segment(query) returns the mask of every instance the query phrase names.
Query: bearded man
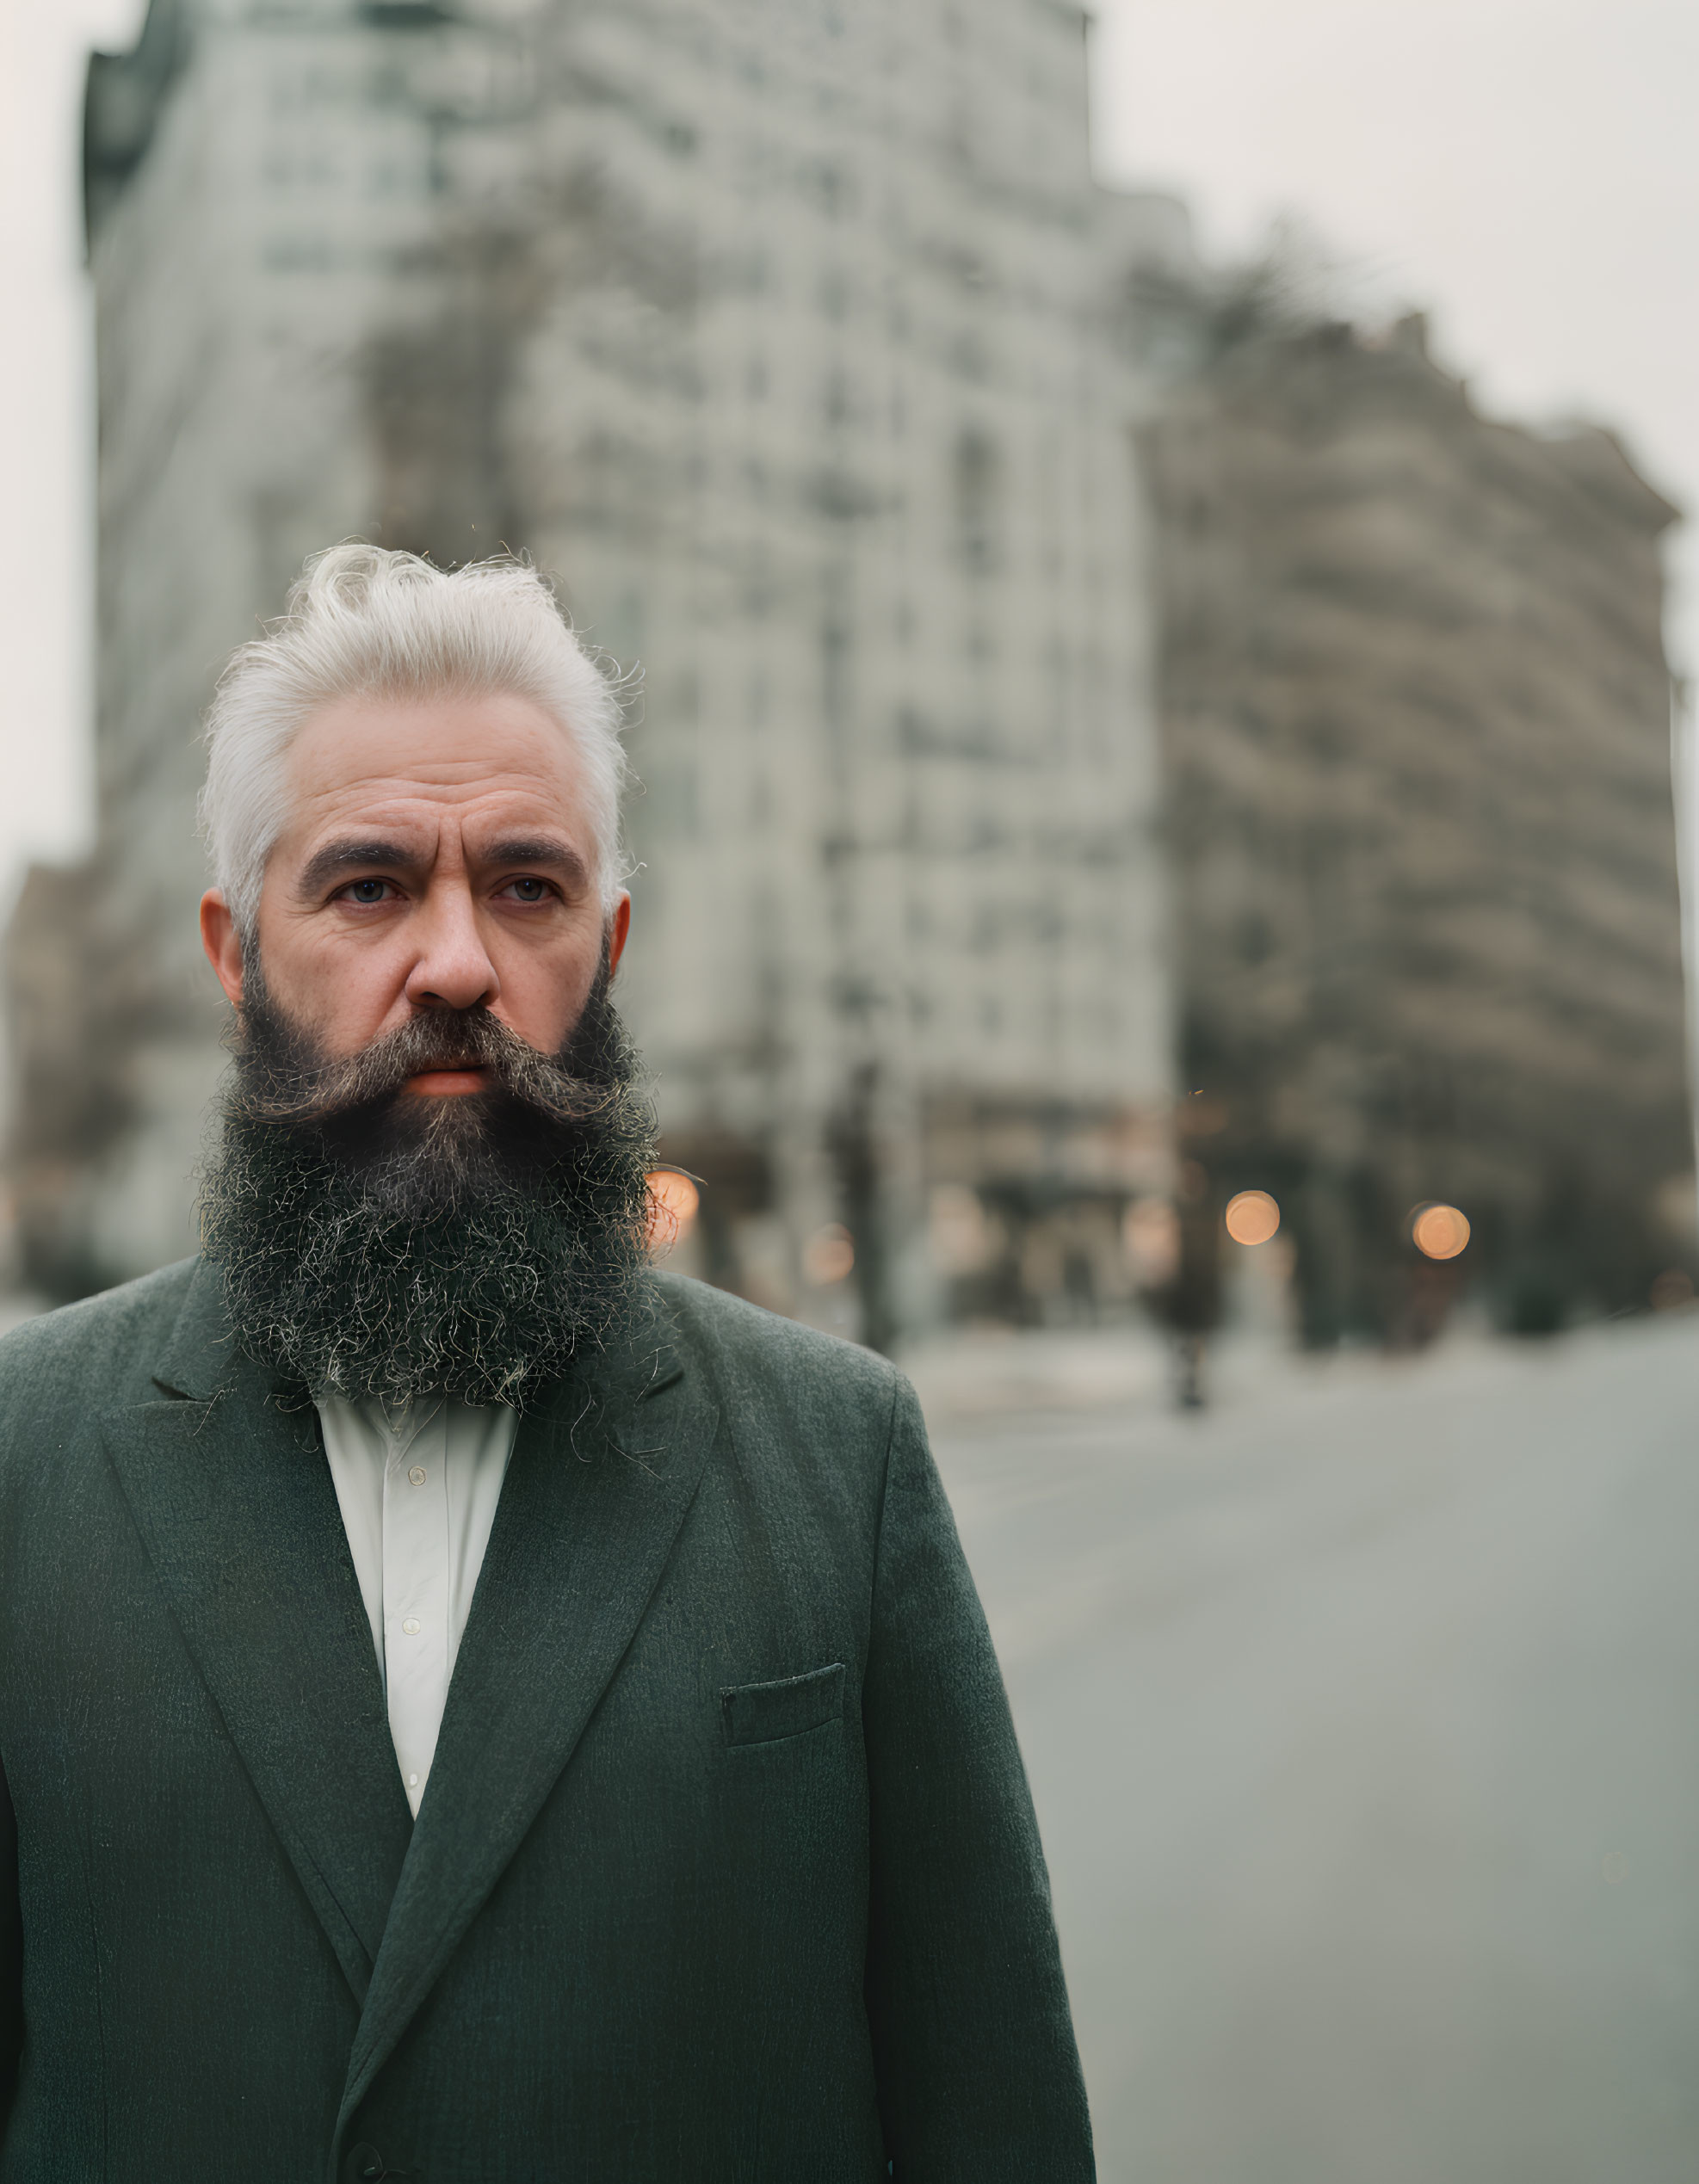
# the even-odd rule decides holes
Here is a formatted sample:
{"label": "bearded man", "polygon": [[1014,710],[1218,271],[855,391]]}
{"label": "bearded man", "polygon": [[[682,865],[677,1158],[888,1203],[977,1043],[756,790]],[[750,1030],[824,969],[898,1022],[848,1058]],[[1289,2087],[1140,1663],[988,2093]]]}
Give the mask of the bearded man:
{"label": "bearded man", "polygon": [[7,2184],[417,2178],[424,2184],[1072,2183],[1092,2175],[1089,2129],[1033,1816],[994,1657],[908,1385],[884,1361],[646,1264],[649,1117],[609,993],[626,943],[617,700],[533,571],[508,563],[442,573],[411,557],[343,546],[312,564],[279,624],[235,657],[213,706],[204,812],[218,882],[202,901],[203,940],[238,1023],[235,1070],[205,1185],[201,1256],[22,1328],[0,1346],[0,2165]]}

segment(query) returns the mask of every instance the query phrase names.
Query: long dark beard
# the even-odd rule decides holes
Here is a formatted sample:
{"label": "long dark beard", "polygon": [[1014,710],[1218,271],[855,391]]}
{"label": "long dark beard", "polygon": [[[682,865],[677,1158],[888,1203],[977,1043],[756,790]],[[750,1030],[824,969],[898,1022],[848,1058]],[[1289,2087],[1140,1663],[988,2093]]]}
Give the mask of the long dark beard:
{"label": "long dark beard", "polygon": [[[204,1250],[221,1268],[232,1324],[244,1351],[305,1391],[402,1401],[435,1393],[521,1407],[587,1352],[604,1348],[629,1312],[645,1261],[654,1119],[639,1083],[639,1064],[609,999],[605,970],[560,1054],[539,1053],[485,1009],[423,1012],[349,1060],[326,1060],[250,976],[232,1076],[222,1101],[222,1140],[208,1159],[200,1200]],[[460,1061],[483,1064],[491,1089],[460,1097],[420,1097],[404,1089],[411,1076]]]}

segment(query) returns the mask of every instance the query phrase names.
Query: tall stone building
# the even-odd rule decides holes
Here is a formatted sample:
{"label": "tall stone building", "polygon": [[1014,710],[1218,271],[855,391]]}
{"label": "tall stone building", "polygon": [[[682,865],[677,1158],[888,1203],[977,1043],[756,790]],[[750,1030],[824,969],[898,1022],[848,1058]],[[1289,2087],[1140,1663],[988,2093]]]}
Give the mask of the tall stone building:
{"label": "tall stone building", "polygon": [[[1619,1310],[1691,1293],[1693,1162],[1671,775],[1671,686],[1660,639],[1660,538],[1676,514],[1603,429],[1536,433],[1486,419],[1429,353],[1424,322],[1412,317],[1375,339],[1299,307],[1276,280],[1209,283],[1185,263],[1182,237],[1165,264],[1146,263],[1135,330],[1171,387],[1143,431],[1159,546],[1162,722],[1170,787],[1186,1092],[1185,1147],[1220,1196],[1257,1187],[1278,1199],[1293,1242],[1304,1334],[1317,1343],[1355,1332],[1418,1340],[1462,1285],[1512,1326],[1537,1330],[1576,1312]],[[1473,1225],[1467,1253],[1448,1269],[1423,1265],[1411,1243],[1412,1213],[1424,1200],[1456,1205]]]}
{"label": "tall stone building", "polygon": [[705,1180],[695,1262],[715,1280],[876,1340],[951,1308],[1034,1314],[1059,1295],[1095,1311],[1130,1293],[1119,1237],[1128,1200],[1163,1184],[1170,1039],[1152,813],[1158,782],[1126,361],[1109,336],[1099,200],[1087,170],[1082,16],[1047,0],[153,0],[139,48],[91,70],[86,175],[101,384],[99,847],[86,876],[39,875],[12,936],[24,1097],[14,1158],[28,1273],[61,1293],[130,1274],[191,1249],[189,1169],[220,1063],[213,989],[195,952],[197,725],[218,663],[281,600],[304,554],[351,535],[459,559],[510,546],[556,573],[578,626],[643,683],[631,831],[641,867],[624,1003],[657,1076],[668,1152]]}

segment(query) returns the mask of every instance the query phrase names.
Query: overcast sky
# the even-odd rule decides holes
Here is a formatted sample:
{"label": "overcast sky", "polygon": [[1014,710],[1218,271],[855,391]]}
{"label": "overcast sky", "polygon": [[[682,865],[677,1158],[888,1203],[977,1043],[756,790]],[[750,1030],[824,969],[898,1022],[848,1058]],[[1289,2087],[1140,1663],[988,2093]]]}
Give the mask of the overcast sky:
{"label": "overcast sky", "polygon": [[[1206,250],[1253,249],[1276,215],[1294,213],[1392,298],[1430,308],[1439,360],[1467,376],[1480,406],[1513,418],[1583,416],[1616,428],[1651,481],[1681,503],[1699,508],[1699,401],[1694,388],[1699,317],[1699,7],[1686,0],[1100,0],[1095,40],[1095,139],[1105,178],[1171,186],[1192,201]],[[1686,581],[1670,638],[1684,669],[1699,663],[1699,623]],[[1685,539],[1677,551],[1684,579],[1696,559]]]}
{"label": "overcast sky", "polygon": [[[1699,220],[1699,12],[1694,0],[1099,0],[1094,42],[1097,156],[1106,178],[1172,187],[1193,201],[1206,250],[1252,249],[1277,214],[1295,213],[1366,275],[1378,295],[1430,308],[1440,359],[1467,374],[1481,406],[1507,416],[1584,416],[1613,424],[1659,490],[1699,508],[1699,407],[1692,391],[1699,308],[1694,261]],[[6,670],[0,729],[0,906],[24,858],[74,854],[87,828],[90,472],[86,309],[79,270],[77,126],[84,48],[129,41],[142,0],[0,0],[0,655]],[[1683,666],[1699,660],[1699,582],[1687,583],[1671,634]],[[1699,577],[1699,558],[1684,542],[1676,558]]]}
{"label": "overcast sky", "polygon": [[0,0],[0,917],[6,914],[24,861],[74,855],[84,844],[90,806],[90,701],[92,423],[88,305],[81,269],[78,129],[85,52],[90,43],[120,46],[134,38],[143,0]]}

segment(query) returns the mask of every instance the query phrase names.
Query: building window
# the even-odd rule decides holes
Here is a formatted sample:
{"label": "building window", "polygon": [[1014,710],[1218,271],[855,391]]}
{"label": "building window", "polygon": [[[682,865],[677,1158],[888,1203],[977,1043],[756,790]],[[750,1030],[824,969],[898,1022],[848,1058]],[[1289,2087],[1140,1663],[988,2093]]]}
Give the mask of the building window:
{"label": "building window", "polygon": [[361,0],[360,14],[367,23],[390,28],[417,28],[442,23],[451,19],[449,8],[440,0]]}
{"label": "building window", "polygon": [[989,437],[978,427],[969,427],[959,435],[955,453],[955,503],[958,552],[963,566],[972,573],[984,575],[994,571],[998,562],[1001,471],[999,453]]}

